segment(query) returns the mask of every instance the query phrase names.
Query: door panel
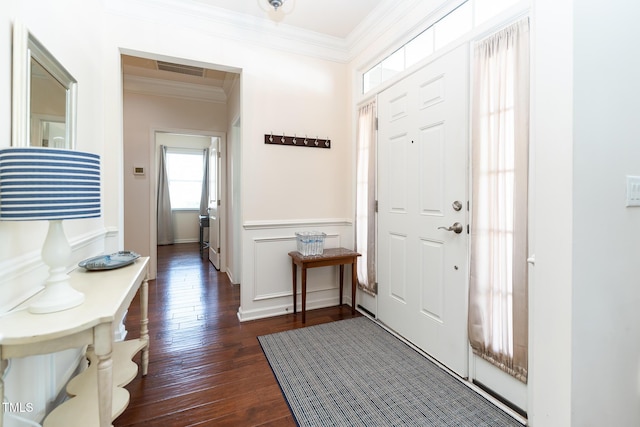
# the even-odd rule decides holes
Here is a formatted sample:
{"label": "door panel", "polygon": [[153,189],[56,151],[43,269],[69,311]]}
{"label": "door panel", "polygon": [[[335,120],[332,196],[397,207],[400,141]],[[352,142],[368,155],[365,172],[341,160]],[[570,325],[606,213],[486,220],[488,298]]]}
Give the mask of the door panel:
{"label": "door panel", "polygon": [[[468,132],[468,49],[463,45],[433,62],[380,94],[378,100],[379,131],[378,136],[378,240],[379,277],[378,314],[379,320],[460,375],[466,377],[468,370],[468,349],[466,328],[467,308],[467,209],[456,211],[451,205],[456,200],[466,205],[467,196]],[[437,228],[450,226],[455,222],[464,224],[464,231],[460,234]]]}
{"label": "door panel", "polygon": [[421,240],[420,267],[420,282],[422,286],[421,293],[421,310],[422,314],[426,315],[437,321],[442,321],[443,317],[443,306],[444,284],[442,267],[444,263],[444,246],[442,242],[425,240]]}
{"label": "door panel", "polygon": [[440,123],[429,127],[420,131],[419,164],[420,199],[421,203],[420,210],[422,214],[441,216],[444,214],[444,161],[444,125]]}
{"label": "door panel", "polygon": [[407,208],[407,189],[409,177],[405,166],[408,160],[407,145],[407,135],[398,135],[390,139],[391,147],[388,154],[388,159],[390,167],[388,176],[390,192],[390,207],[391,211],[398,213],[406,212]]}
{"label": "door panel", "polygon": [[399,301],[403,303],[407,302],[406,264],[407,254],[406,248],[407,242],[406,236],[390,233],[389,238],[389,272],[396,280],[390,283],[389,284],[389,295]]}

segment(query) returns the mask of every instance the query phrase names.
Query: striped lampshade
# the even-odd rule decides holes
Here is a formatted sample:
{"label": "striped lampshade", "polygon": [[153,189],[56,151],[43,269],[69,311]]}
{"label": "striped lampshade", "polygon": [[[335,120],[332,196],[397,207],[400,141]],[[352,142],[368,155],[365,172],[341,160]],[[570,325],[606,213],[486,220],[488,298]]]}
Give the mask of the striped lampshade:
{"label": "striped lampshade", "polygon": [[27,147],[23,148],[10,148],[0,150],[0,220],[26,221],[33,220],[55,220],[99,217],[101,213],[100,194],[100,156],[93,154],[70,150],[47,148]]}

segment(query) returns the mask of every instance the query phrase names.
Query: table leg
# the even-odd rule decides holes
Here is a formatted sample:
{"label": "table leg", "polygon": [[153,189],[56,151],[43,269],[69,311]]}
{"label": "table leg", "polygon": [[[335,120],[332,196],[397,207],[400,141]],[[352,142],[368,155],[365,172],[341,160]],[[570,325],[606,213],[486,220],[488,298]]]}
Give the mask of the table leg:
{"label": "table leg", "polygon": [[351,265],[352,275],[352,314],[355,314],[356,300],[357,275],[356,263],[357,259],[355,256]]}
{"label": "table leg", "polygon": [[306,283],[307,269],[305,265],[302,265],[301,275],[302,287],[302,296],[301,294],[302,302],[302,323],[306,323]]}
{"label": "table leg", "polygon": [[341,306],[343,303],[343,288],[344,282],[343,278],[344,274],[344,264],[340,264],[339,288],[339,305]]}
{"label": "table leg", "polygon": [[149,336],[148,321],[148,280],[146,276],[142,283],[140,291],[140,308],[141,312],[140,331],[140,339],[146,343],[142,350],[141,356],[142,376],[146,376],[148,371],[149,355],[149,345],[150,341]]}
{"label": "table leg", "polygon": [[95,353],[97,358],[97,375],[98,393],[99,423],[100,427],[108,427],[112,425],[113,373],[112,348],[112,325],[109,323],[103,323],[96,326],[94,330]]}
{"label": "table leg", "polygon": [[292,291],[293,297],[293,313],[295,314],[297,311],[297,267],[294,261],[292,261],[292,279],[293,287]]}

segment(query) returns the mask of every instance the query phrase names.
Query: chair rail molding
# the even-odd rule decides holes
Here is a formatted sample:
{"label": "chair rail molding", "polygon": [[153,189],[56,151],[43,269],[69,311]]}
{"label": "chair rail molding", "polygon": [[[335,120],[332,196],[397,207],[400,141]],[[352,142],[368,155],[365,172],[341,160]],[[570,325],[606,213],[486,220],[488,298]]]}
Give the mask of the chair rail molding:
{"label": "chair rail molding", "polygon": [[352,226],[354,222],[350,219],[342,218],[330,218],[326,219],[303,219],[281,220],[245,221],[243,225],[245,230],[276,229],[290,228],[315,227],[340,226]]}

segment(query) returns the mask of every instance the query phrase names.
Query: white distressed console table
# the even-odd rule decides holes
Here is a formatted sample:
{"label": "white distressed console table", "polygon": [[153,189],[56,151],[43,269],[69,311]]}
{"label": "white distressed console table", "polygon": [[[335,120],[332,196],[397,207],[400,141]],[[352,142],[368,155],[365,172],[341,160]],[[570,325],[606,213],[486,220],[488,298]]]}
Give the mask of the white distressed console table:
{"label": "white distressed console table", "polygon": [[[136,377],[138,367],[131,359],[141,349],[142,376],[147,374],[149,356],[148,309],[148,285],[147,280],[148,258],[144,257],[125,267],[106,271],[88,271],[78,268],[70,274],[71,285],[85,295],[85,303],[70,309],[50,314],[32,314],[25,310],[19,310],[0,318],[0,360],[3,372],[6,368],[8,359],[55,352],[66,349],[87,346],[87,357],[91,365],[67,384],[67,392],[71,398],[53,410],[43,422],[46,427],[58,426],[107,427],[112,425],[112,421],[124,411],[129,401],[129,393],[123,387]],[[121,342],[114,342],[114,332],[134,298],[140,289],[141,319],[140,338]],[[4,384],[0,381],[0,398],[4,398]],[[4,411],[0,415],[0,427],[2,427]],[[23,306],[28,306],[29,300]]]}

